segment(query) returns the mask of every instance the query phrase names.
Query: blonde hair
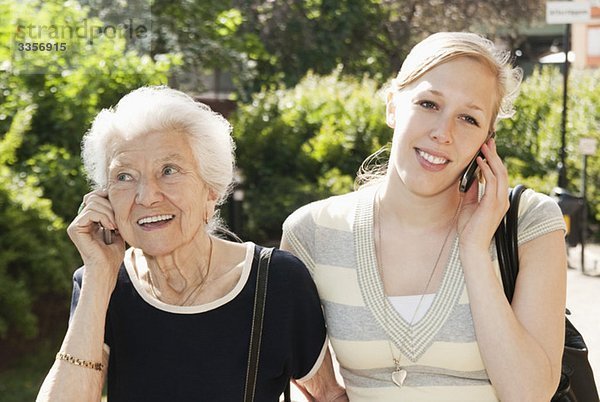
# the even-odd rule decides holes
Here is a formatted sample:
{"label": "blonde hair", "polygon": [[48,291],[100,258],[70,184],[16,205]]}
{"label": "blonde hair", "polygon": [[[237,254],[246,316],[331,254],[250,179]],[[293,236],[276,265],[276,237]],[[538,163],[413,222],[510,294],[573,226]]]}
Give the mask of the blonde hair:
{"label": "blonde hair", "polygon": [[107,171],[110,155],[111,143],[117,138],[130,138],[152,132],[158,131],[167,133],[178,132],[186,135],[198,164],[200,176],[217,196],[217,205],[222,204],[227,198],[232,185],[235,161],[234,156],[235,145],[231,136],[232,127],[226,119],[206,105],[196,101],[182,92],[163,86],[138,88],[123,97],[114,108],[104,109],[97,115],[90,129],[84,136],[82,143],[82,159],[87,176],[95,188],[105,187],[107,183]]}

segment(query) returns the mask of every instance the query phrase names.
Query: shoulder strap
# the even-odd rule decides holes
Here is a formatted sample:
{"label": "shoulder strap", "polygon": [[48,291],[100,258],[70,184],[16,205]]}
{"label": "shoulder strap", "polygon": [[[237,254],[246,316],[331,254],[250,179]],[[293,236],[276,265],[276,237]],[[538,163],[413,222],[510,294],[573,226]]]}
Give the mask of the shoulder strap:
{"label": "shoulder strap", "polygon": [[258,269],[256,283],[256,288],[254,302],[253,319],[251,331],[249,354],[244,399],[245,402],[252,402],[254,398],[258,368],[265,305],[266,301],[267,289],[268,272],[270,260],[273,248],[262,248],[260,252]]}
{"label": "shoulder strap", "polygon": [[523,185],[519,184],[512,189],[510,196],[510,207],[508,211],[506,227],[507,233],[507,239],[509,242],[510,251],[509,255],[511,267],[511,271],[516,281],[519,268],[518,241],[518,214],[521,195],[527,188]]}
{"label": "shoulder strap", "polygon": [[512,189],[509,196],[510,206],[504,218],[501,222],[495,234],[495,239],[499,266],[505,294],[509,302],[512,302],[517,277],[519,268],[518,245],[518,233],[517,229],[520,198],[526,187],[519,184]]}

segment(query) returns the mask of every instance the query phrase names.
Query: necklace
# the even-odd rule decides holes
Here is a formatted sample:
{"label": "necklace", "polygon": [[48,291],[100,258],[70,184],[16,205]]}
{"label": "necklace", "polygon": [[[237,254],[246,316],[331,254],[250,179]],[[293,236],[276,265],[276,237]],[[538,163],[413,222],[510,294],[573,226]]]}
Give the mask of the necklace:
{"label": "necklace", "polygon": [[[375,195],[375,211],[374,211],[377,227],[377,241],[376,248],[377,266],[379,273],[383,292],[386,299],[385,306],[385,317],[386,325],[389,329],[389,298],[385,291],[385,282],[383,266],[381,254],[382,243],[380,211],[380,206],[379,189]],[[421,294],[415,310],[409,323],[409,327],[412,332],[414,320],[420,307],[425,295],[439,264],[441,257],[453,228],[456,222],[461,205],[464,197],[461,197],[457,208],[452,219],[441,247],[439,251],[424,288]],[[394,370],[391,375],[391,379],[394,384],[401,388],[405,381],[408,374],[407,370],[401,366],[401,354],[397,358],[393,351],[390,339],[388,339],[388,345],[394,366]],[[411,332],[410,340],[412,345],[413,337]]]}
{"label": "necklace", "polygon": [[[180,304],[181,306],[185,306],[192,300],[192,296],[198,293],[204,286],[207,282],[207,279],[210,272],[212,258],[213,252],[213,242],[212,237],[209,236],[209,254],[206,272],[202,277],[198,284],[194,286],[190,292]],[[160,300],[160,298],[158,297],[152,276],[151,271],[149,271],[148,277],[151,290],[152,294],[155,298]],[[177,293],[181,293],[182,290],[174,289]],[[171,284],[167,278],[167,283]],[[183,281],[185,281],[185,277],[184,279],[182,275]]]}

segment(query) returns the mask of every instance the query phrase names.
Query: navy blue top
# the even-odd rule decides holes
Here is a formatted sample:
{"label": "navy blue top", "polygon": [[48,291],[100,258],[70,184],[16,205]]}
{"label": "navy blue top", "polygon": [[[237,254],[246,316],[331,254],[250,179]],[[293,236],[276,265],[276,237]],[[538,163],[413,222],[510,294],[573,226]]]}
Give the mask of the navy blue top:
{"label": "navy blue top", "polygon": [[[108,397],[110,402],[161,401],[239,401],[243,399],[260,247],[256,245],[250,274],[241,291],[229,301],[215,308],[197,313],[176,313],[158,308],[142,298],[134,286],[124,265],[121,266],[116,286],[111,298],[106,318],[105,341],[110,348],[108,372]],[[304,264],[287,251],[275,250],[271,260],[255,401],[277,401],[290,377],[298,379],[307,375],[318,360],[326,339],[325,326],[319,299],[315,286]],[[71,315],[77,305],[82,281],[82,267],[75,272]]]}

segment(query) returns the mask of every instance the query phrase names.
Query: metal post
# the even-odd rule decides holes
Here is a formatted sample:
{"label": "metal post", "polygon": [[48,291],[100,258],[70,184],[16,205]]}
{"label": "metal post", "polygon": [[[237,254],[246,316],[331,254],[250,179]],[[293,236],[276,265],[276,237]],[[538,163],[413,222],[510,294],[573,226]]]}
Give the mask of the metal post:
{"label": "metal post", "polygon": [[584,253],[586,236],[587,226],[587,196],[586,198],[587,186],[586,184],[587,180],[587,161],[588,155],[583,154],[583,160],[582,177],[581,190],[583,203],[582,208],[581,238],[581,261],[582,273],[585,273],[585,255]]}
{"label": "metal post", "polygon": [[560,156],[558,186],[563,188],[567,188],[566,155],[566,134],[567,112],[568,84],[569,62],[568,56],[570,49],[570,40],[571,24],[565,24],[566,26],[563,41],[563,47],[565,58],[563,69],[563,105],[561,127],[561,143]]}

